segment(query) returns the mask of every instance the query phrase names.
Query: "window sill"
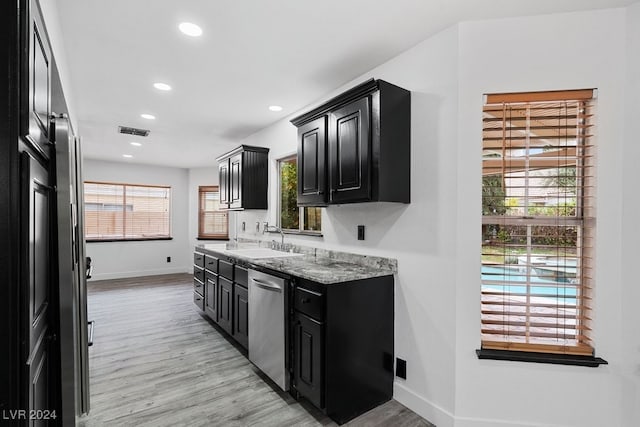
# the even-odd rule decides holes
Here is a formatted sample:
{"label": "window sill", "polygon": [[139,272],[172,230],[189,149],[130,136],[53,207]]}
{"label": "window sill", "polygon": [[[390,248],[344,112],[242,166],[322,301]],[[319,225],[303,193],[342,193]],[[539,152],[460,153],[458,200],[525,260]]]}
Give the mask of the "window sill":
{"label": "window sill", "polygon": [[148,241],[169,240],[173,240],[173,238],[171,237],[156,237],[154,238],[141,238],[119,239],[86,239],[87,244],[88,243],[92,243],[113,242],[119,242],[142,241]]}
{"label": "window sill", "polygon": [[[283,233],[289,235],[297,235],[308,236],[319,237],[323,237],[323,236],[321,232],[312,231],[284,230],[283,229]],[[268,232],[271,233],[279,234],[279,232]]]}
{"label": "window sill", "polygon": [[512,361],[555,364],[589,367],[597,367],[609,363],[600,357],[544,353],[540,353],[516,351],[479,349],[475,351],[479,359],[505,360]]}
{"label": "window sill", "polygon": [[225,237],[220,236],[222,237],[197,237],[196,240],[201,241],[227,241],[229,240],[228,236],[223,236]]}

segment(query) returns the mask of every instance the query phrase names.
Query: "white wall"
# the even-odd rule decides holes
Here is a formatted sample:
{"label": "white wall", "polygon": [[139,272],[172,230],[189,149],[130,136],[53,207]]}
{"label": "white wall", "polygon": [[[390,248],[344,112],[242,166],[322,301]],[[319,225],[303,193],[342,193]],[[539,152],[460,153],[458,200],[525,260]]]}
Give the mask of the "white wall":
{"label": "white wall", "polygon": [[[639,154],[637,109],[632,103],[638,96],[640,12],[635,8],[464,23],[442,32],[323,98],[327,99],[372,75],[412,90],[412,204],[365,204],[328,207],[323,215],[323,239],[286,237],[291,241],[354,252],[395,257],[400,261],[396,285],[396,355],[408,361],[408,380],[395,380],[394,398],[440,426],[640,426],[638,411],[639,343],[639,314],[631,295],[639,297],[636,275],[638,231],[633,232],[639,204],[635,187],[640,180],[635,162]],[[581,88],[598,88],[598,202],[595,321],[596,354],[608,360],[609,365],[596,368],[478,360],[473,352],[480,345],[480,267],[481,112],[484,93]],[[276,187],[275,159],[295,151],[296,129],[284,120],[246,139],[244,143],[270,147],[270,211],[240,212],[237,220],[253,225],[257,219],[275,223]],[[356,241],[356,224],[367,225],[367,241]],[[625,121],[625,78],[631,87]],[[250,225],[246,237],[257,236]],[[625,342],[622,335],[634,337]]]}
{"label": "white wall", "polygon": [[[136,164],[109,162],[90,159],[84,159],[84,181],[92,181],[171,186],[171,214],[172,240],[133,241],[125,242],[105,242],[87,243],[87,256],[92,257],[94,268],[93,280],[95,280],[186,272],[191,271],[193,250],[189,233],[189,174],[187,169],[150,166]],[[172,260],[170,264],[165,261],[168,255]]]}
{"label": "white wall", "polygon": [[637,189],[640,178],[640,169],[637,164],[640,157],[640,145],[637,140],[640,133],[640,122],[638,118],[638,101],[640,97],[640,3],[637,3],[628,9],[626,27],[628,32],[627,45],[627,73],[625,81],[626,91],[625,133],[622,164],[623,168],[622,189],[622,219],[621,223],[622,235],[621,271],[622,299],[621,317],[623,322],[619,334],[622,338],[622,359],[616,373],[620,378],[622,414],[622,425],[627,426],[640,426],[640,311],[637,306],[640,299],[640,288],[638,278],[638,262],[640,235],[640,227],[638,227],[638,212],[640,212],[640,194]]}
{"label": "white wall", "polygon": [[[625,9],[467,23],[460,25],[460,49],[458,171],[458,237],[456,319],[456,414],[461,421],[457,425],[479,426],[512,425],[621,426],[621,396],[619,372],[621,359],[620,336],[621,270],[621,168],[625,65]],[[478,360],[472,350],[479,345],[479,309],[478,264],[480,241],[480,170],[481,110],[484,93],[598,87],[597,116],[597,201],[595,323],[594,337],[598,355],[612,363],[598,368],[589,368]]]}

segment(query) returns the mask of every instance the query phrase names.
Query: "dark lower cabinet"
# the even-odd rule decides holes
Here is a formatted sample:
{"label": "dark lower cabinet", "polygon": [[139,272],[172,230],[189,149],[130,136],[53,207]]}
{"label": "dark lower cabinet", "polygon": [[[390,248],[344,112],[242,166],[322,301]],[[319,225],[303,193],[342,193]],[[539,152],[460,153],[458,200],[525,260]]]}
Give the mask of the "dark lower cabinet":
{"label": "dark lower cabinet", "polygon": [[233,319],[233,336],[240,345],[248,350],[248,289],[234,283],[234,296]]}
{"label": "dark lower cabinet", "polygon": [[297,311],[294,316],[293,341],[295,359],[294,363],[293,382],[295,389],[317,407],[321,408],[324,406],[323,397],[323,324]]}
{"label": "dark lower cabinet", "polygon": [[220,276],[218,279],[219,288],[218,286],[219,293],[218,298],[218,325],[229,334],[233,334],[233,286],[232,282]]}
{"label": "dark lower cabinet", "polygon": [[304,397],[338,423],[342,424],[391,399],[393,390],[394,318],[394,305],[393,276],[374,278],[326,285],[299,278],[295,279],[290,304],[292,308],[291,323],[291,359],[292,389],[294,396]]}
{"label": "dark lower cabinet", "polygon": [[215,322],[218,322],[218,307],[217,303],[218,299],[218,278],[216,274],[206,273],[206,280],[205,285],[206,292],[204,308],[205,313]]}

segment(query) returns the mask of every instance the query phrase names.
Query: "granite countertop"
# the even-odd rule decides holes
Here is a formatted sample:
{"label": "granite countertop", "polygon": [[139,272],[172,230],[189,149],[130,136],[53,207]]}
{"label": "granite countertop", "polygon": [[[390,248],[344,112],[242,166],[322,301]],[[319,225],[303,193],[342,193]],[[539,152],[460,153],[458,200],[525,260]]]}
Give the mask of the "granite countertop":
{"label": "granite countertop", "polygon": [[293,276],[307,279],[324,284],[334,284],[349,281],[392,275],[397,271],[397,260],[384,258],[298,246],[293,247],[294,251],[299,253],[290,257],[250,258],[242,255],[237,249],[246,249],[264,247],[261,243],[230,243],[228,244],[205,244],[196,246],[196,251],[220,255],[239,260],[251,265],[276,271]]}

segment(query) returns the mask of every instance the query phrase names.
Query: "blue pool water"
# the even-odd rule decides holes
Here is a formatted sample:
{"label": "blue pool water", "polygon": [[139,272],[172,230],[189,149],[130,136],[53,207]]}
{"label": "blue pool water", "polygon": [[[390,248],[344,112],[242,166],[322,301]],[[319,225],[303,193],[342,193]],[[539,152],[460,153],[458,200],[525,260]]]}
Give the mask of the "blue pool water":
{"label": "blue pool water", "polygon": [[[522,270],[522,267],[515,267],[483,265],[481,271],[481,275],[483,282],[482,289],[486,291],[496,291],[510,294],[523,295],[527,295],[527,287],[518,283],[527,283],[526,271]],[[577,294],[575,285],[571,285],[566,279],[561,279],[564,281],[555,281],[541,278],[537,276],[532,271],[530,281],[529,294],[548,298],[561,299],[564,303],[569,304],[575,303],[575,298]],[[485,283],[488,281],[492,283]]]}

